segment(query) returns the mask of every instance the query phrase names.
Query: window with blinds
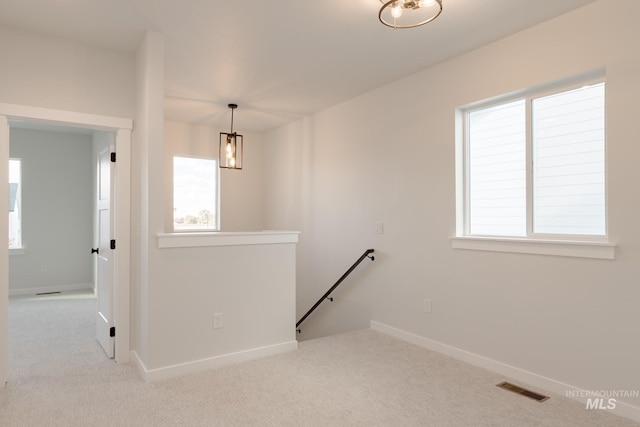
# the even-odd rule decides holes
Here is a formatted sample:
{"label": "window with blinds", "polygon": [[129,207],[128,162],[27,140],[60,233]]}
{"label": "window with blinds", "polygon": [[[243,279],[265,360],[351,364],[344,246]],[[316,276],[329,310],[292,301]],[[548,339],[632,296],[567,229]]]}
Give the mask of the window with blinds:
{"label": "window with blinds", "polygon": [[606,236],[605,175],[605,83],[599,83],[545,95],[531,94],[520,99],[488,104],[465,111],[465,235],[476,236],[532,237],[536,235]]}

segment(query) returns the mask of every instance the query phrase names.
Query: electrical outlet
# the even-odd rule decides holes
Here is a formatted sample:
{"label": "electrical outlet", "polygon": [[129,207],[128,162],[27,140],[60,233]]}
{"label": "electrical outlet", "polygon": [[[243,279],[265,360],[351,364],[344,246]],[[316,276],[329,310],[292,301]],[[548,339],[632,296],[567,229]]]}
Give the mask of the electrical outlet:
{"label": "electrical outlet", "polygon": [[431,299],[425,298],[424,301],[423,311],[426,313],[431,313],[432,309]]}
{"label": "electrical outlet", "polygon": [[213,329],[218,329],[223,327],[223,313],[214,313],[213,316]]}

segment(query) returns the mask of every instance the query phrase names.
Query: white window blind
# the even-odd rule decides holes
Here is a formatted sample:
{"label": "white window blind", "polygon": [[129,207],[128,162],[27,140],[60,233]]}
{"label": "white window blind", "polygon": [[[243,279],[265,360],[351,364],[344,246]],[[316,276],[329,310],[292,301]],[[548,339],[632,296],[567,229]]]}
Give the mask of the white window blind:
{"label": "white window blind", "polygon": [[468,118],[468,179],[469,233],[473,235],[522,236],[526,235],[526,131],[525,100],[516,101],[470,112]]}
{"label": "white window blind", "polygon": [[605,170],[604,121],[604,83],[535,99],[532,104],[533,128],[533,228],[534,233],[589,235],[605,235]]}

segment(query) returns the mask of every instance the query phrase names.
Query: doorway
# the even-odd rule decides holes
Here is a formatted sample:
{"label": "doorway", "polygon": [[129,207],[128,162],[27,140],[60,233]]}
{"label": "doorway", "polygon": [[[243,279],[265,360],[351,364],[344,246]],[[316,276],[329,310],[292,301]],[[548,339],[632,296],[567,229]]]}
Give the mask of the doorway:
{"label": "doorway", "polygon": [[[130,162],[130,155],[132,120],[126,119],[15,105],[0,104],[0,176],[8,177],[10,125],[20,122],[25,122],[64,126],[110,132],[114,132],[117,151],[117,162],[114,168],[114,208],[111,214],[113,223],[117,225],[112,232],[112,239],[120,244],[113,253],[114,271],[114,285],[113,316],[116,333],[114,338],[115,344],[115,362],[125,363],[129,361],[130,285]],[[8,260],[9,252],[7,244],[1,244],[0,249],[0,383],[6,382],[8,371]],[[0,209],[0,240],[8,241],[8,212]],[[0,190],[0,200],[9,200],[8,186],[1,185]]]}
{"label": "doorway", "polygon": [[10,174],[10,183],[15,182],[14,211],[10,213],[10,243],[9,296],[45,294],[94,288],[93,258],[89,250],[95,242],[94,221],[95,166],[92,161],[95,139],[93,130],[71,128],[58,125],[44,125],[23,121],[10,124],[10,163],[19,165],[19,172]]}

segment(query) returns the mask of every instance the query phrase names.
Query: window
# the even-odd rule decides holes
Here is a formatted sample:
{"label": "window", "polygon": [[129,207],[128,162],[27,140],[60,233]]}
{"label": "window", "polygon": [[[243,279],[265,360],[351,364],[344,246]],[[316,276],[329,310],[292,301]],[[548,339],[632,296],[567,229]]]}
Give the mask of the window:
{"label": "window", "polygon": [[219,171],[217,160],[213,159],[197,157],[183,157],[175,156],[173,160],[173,217],[174,231],[211,231],[219,229],[219,212],[218,205]]}
{"label": "window", "polygon": [[21,194],[22,190],[21,185],[21,159],[9,159],[9,224],[8,228],[9,234],[9,249],[22,249],[21,222],[21,217],[22,201]]}
{"label": "window", "polygon": [[602,240],[606,235],[605,150],[605,82],[598,82],[585,86],[568,88],[550,93],[532,92],[520,98],[488,103],[462,110],[464,127],[464,149],[463,228],[465,236],[510,237],[533,239],[550,237],[556,239]]}

